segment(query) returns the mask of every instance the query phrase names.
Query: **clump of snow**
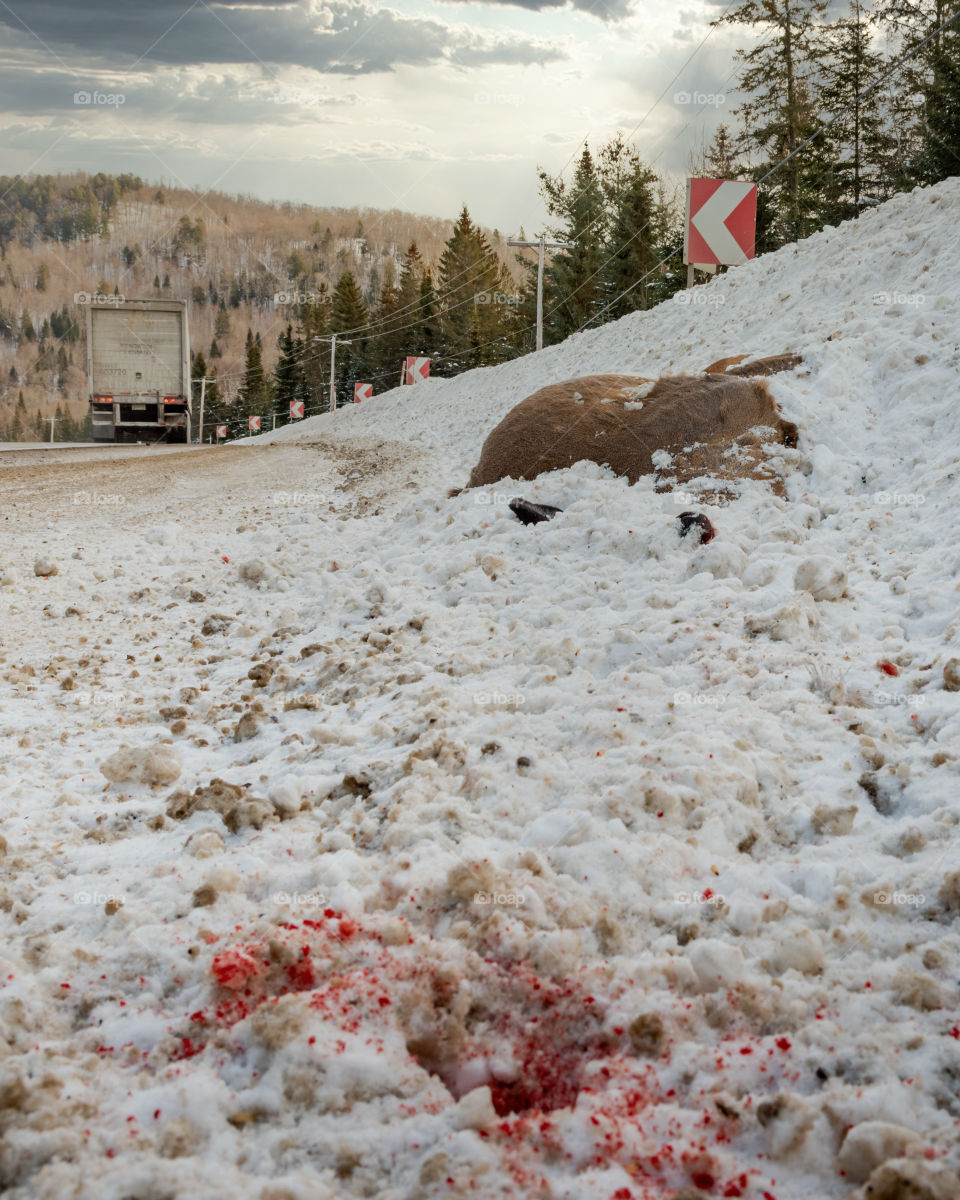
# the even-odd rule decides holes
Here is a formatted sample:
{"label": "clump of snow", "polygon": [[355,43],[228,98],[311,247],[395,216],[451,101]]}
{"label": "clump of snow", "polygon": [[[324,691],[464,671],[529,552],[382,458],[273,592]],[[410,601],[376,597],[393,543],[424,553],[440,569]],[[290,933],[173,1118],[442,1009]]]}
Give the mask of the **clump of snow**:
{"label": "clump of snow", "polygon": [[100,764],[100,773],[112,783],[138,782],[151,786],[167,785],[175,781],[181,773],[181,761],[172,746],[158,745],[141,747],[122,747]]}
{"label": "clump of snow", "polygon": [[804,560],[797,568],[794,577],[794,585],[797,590],[809,592],[815,600],[837,600],[843,595],[847,585],[847,573],[840,563],[824,555]]}
{"label": "clump of snow", "polygon": [[881,1121],[865,1121],[855,1126],[847,1132],[837,1157],[838,1167],[855,1183],[865,1182],[875,1169],[890,1160],[903,1157],[909,1150],[922,1148],[922,1139],[911,1129]]}
{"label": "clump of snow", "polygon": [[255,585],[263,581],[267,575],[267,569],[264,563],[259,560],[252,560],[241,564],[238,566],[238,574],[240,579],[252,585]]}

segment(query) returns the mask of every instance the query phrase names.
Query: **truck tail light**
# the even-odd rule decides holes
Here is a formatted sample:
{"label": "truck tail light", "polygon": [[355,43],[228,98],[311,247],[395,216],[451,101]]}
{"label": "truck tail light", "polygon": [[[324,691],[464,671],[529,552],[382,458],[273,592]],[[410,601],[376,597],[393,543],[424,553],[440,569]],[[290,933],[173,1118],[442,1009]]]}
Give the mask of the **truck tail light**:
{"label": "truck tail light", "polygon": [[163,403],[166,404],[176,403],[180,402],[180,398],[176,396],[165,396],[163,399]]}

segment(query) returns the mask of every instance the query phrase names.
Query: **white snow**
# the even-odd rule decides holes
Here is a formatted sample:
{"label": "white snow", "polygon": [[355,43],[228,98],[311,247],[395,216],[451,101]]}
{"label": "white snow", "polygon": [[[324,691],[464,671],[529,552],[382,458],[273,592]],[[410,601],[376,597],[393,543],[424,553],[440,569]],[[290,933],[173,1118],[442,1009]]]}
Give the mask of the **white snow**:
{"label": "white snow", "polygon": [[[310,1200],[328,1197],[666,1197],[694,1185],[711,1197],[840,1198],[885,1159],[957,1196],[960,936],[960,539],[959,535],[960,179],[913,193],[710,282],[710,306],[668,303],[513,363],[408,387],[224,450],[73,465],[0,463],[2,649],[0,653],[0,1128],[0,1184],[14,1200],[188,1196]],[[786,498],[752,480],[723,508],[698,501],[709,479],[674,497],[591,465],[459,494],[487,432],[524,396],[553,381],[593,373],[695,371],[724,355],[801,352],[803,367],[770,380],[785,417],[799,424],[799,449],[780,452]],[[523,528],[506,507],[515,494],[563,508],[552,522]],[[683,506],[707,512],[719,535],[703,548],[677,536]],[[113,507],[78,504],[78,471],[89,489],[125,497]],[[35,576],[41,555],[60,572]]]}

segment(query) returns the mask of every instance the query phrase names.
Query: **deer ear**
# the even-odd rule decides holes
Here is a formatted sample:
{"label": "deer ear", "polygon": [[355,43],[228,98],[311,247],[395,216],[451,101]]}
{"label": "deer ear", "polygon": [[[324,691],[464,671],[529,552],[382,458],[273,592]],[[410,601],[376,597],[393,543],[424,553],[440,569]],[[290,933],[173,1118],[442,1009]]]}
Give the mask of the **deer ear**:
{"label": "deer ear", "polygon": [[726,372],[729,367],[737,365],[749,356],[748,354],[743,354],[737,356],[729,357],[718,360],[705,368],[702,373],[705,374],[722,374]]}

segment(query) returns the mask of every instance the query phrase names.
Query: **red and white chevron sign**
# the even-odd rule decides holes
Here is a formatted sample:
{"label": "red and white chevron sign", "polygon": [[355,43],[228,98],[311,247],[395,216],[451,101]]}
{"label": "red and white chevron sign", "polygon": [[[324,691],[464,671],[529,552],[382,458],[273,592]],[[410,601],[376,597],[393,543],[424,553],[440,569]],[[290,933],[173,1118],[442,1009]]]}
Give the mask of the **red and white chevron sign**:
{"label": "red and white chevron sign", "polygon": [[227,437],[227,428],[226,424],[216,425],[216,437],[219,439]]}
{"label": "red and white chevron sign", "polygon": [[259,432],[261,428],[261,416],[249,416],[248,420],[249,430],[251,432]]}
{"label": "red and white chevron sign", "polygon": [[430,358],[426,357],[407,356],[406,361],[405,376],[404,380],[405,384],[412,384],[429,378]]}
{"label": "red and white chevron sign", "polygon": [[354,399],[355,403],[359,403],[365,399],[369,399],[373,397],[373,384],[357,382],[354,389]]}
{"label": "red and white chevron sign", "polygon": [[739,265],[754,257],[756,224],[757,184],[752,182],[692,178],[687,180],[687,218],[685,229],[683,261],[688,264],[719,265]]}
{"label": "red and white chevron sign", "polygon": [[291,420],[296,419],[304,418],[304,401],[290,401],[289,407]]}

